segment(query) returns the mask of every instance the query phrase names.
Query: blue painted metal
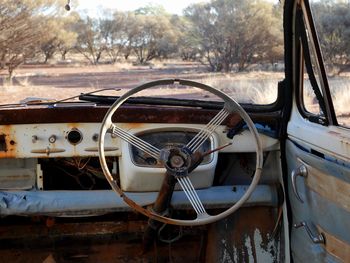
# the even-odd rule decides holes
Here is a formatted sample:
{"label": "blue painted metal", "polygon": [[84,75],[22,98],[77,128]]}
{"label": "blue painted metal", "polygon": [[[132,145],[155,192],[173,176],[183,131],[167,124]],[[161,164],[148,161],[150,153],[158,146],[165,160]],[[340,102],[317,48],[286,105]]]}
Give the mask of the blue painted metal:
{"label": "blue painted metal", "polygon": [[[292,193],[292,188],[291,181],[289,176],[288,188],[293,219],[293,223],[304,221],[308,222],[313,228],[316,234],[317,232],[316,225],[320,226],[324,230],[338,238],[350,244],[350,212],[346,210],[334,202],[322,196],[308,188],[302,178],[297,180],[299,193],[304,201],[304,203],[299,202]],[[310,153],[297,146],[291,141],[287,141],[287,150],[286,155],[288,162],[288,174],[290,175],[293,169],[301,164],[296,159],[300,159],[307,163],[311,166],[316,168],[329,176],[332,176],[345,182],[350,182],[350,169],[335,162],[324,159]],[[339,262],[339,260],[328,253],[322,244],[314,244],[310,239],[305,231],[301,229],[293,229],[291,233],[291,243],[292,255],[295,262]]]}
{"label": "blue painted metal", "polygon": [[[53,215],[66,216],[93,215],[116,211],[130,211],[130,207],[124,203],[124,201],[112,191],[108,190],[100,190],[96,191],[22,191],[0,192],[0,215]],[[245,186],[237,185],[233,191],[232,186],[220,186],[197,190],[197,192],[204,205],[208,208],[226,207],[238,201],[249,186]],[[250,206],[256,205],[277,206],[278,200],[276,187],[272,185],[259,185],[248,200],[245,205]],[[142,206],[150,205],[154,202],[157,196],[158,192],[147,192],[143,193],[127,193],[125,194]],[[179,208],[192,208],[183,191],[178,191],[174,193],[172,200],[172,206]]]}

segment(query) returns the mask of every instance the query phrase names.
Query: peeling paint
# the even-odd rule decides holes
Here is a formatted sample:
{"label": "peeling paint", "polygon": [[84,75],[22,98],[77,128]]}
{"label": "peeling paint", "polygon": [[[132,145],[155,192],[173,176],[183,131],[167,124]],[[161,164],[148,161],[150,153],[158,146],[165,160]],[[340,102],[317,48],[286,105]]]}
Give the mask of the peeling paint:
{"label": "peeling paint", "polygon": [[270,207],[270,209],[263,207],[255,207],[248,209],[240,209],[239,213],[235,214],[224,220],[216,223],[210,228],[209,233],[210,238],[207,245],[209,262],[281,262],[281,243],[279,236],[273,237],[272,234],[275,221],[275,213]]}

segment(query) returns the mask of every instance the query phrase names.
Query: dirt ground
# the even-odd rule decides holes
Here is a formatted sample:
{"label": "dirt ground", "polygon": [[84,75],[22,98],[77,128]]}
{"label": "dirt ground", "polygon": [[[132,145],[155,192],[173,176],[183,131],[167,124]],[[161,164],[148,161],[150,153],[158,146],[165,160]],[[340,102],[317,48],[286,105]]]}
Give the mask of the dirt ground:
{"label": "dirt ground", "polygon": [[[158,65],[146,66],[133,66],[129,64],[115,65],[83,66],[42,66],[24,66],[17,70],[14,78],[11,84],[4,82],[6,72],[0,73],[0,104],[18,102],[28,97],[32,97],[56,99],[62,99],[83,93],[106,88],[113,89],[111,88],[122,89],[117,92],[108,91],[107,94],[119,95],[130,89],[148,81],[169,78],[180,78],[201,81],[214,78],[212,74],[207,71],[206,67],[198,63],[170,62],[172,63],[158,63]],[[177,91],[171,90],[164,87],[152,95],[169,95],[179,97],[187,97],[189,93],[196,97],[206,95],[200,94],[195,91],[188,89]],[[259,79],[268,77],[266,73],[243,73],[229,75],[234,79]],[[269,77],[272,74],[274,79],[283,79],[283,73],[269,73]],[[215,74],[215,78],[219,76],[224,76],[224,74]]]}
{"label": "dirt ground", "polygon": [[[199,81],[217,88],[227,93],[240,102],[263,104],[272,103],[277,97],[277,85],[284,77],[283,72],[268,72],[260,71],[224,74],[218,73],[210,73],[205,66],[199,63],[172,61],[164,61],[145,66],[136,66],[126,63],[111,65],[100,65],[96,66],[75,64],[65,65],[26,65],[16,70],[12,83],[5,82],[6,72],[0,72],[0,104],[8,104],[17,103],[27,98],[44,98],[52,100],[59,100],[101,89],[116,89],[97,93],[101,95],[111,95],[120,96],[128,90],[148,81],[170,78],[179,78]],[[336,89],[334,101],[339,121],[343,125],[350,127],[350,113],[348,107],[350,100],[350,75],[330,80],[330,86]],[[216,99],[213,95],[197,89],[182,87],[175,89],[168,87],[162,87],[158,89],[149,90],[139,95],[163,96],[179,98],[206,99]],[[310,101],[314,103],[312,97]]]}
{"label": "dirt ground", "polygon": [[[28,97],[35,97],[57,99],[62,99],[83,93],[106,88],[119,88],[125,91],[147,81],[164,78],[175,78],[198,79],[205,69],[200,65],[193,66],[193,64],[179,64],[175,65],[169,65],[159,68],[147,66],[135,66],[125,65],[125,67],[121,67],[117,65],[83,66],[25,66],[17,70],[14,78],[11,84],[3,82],[5,75],[3,74],[0,86],[0,103],[14,103]],[[118,95],[122,92],[112,94]]]}

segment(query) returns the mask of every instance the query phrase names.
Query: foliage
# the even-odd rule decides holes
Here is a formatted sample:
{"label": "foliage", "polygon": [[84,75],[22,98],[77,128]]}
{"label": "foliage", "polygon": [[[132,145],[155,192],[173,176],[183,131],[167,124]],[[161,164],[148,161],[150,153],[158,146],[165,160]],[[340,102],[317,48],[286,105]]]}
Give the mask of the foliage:
{"label": "foliage", "polygon": [[[7,69],[11,77],[15,68],[33,58],[39,59],[44,55],[43,63],[59,53],[63,61],[69,52],[80,52],[92,65],[104,62],[115,63],[122,59],[135,58],[137,63],[144,64],[156,58],[178,57],[184,60],[198,60],[207,65],[213,71],[245,71],[250,65],[260,63],[276,63],[283,59],[282,7],[266,0],[213,0],[209,2],[191,5],[184,11],[184,15],[170,15],[160,6],[149,5],[130,12],[103,10],[101,18],[89,17],[72,11],[68,13],[64,10],[65,0],[0,0],[0,69]],[[350,63],[350,10],[347,3],[339,0],[314,1],[313,6],[316,16],[316,25],[321,33],[320,39],[326,61],[340,72],[346,69]],[[74,0],[72,6],[79,4]]]}
{"label": "foliage", "polygon": [[15,68],[36,56],[40,50],[44,52],[46,58],[45,61],[52,56],[55,51],[57,43],[61,41],[60,35],[61,27],[55,24],[62,21],[56,19],[55,23],[51,23],[54,18],[60,13],[64,0],[48,0],[44,1],[26,0],[0,0],[0,69],[7,69],[11,80]]}
{"label": "foliage", "polygon": [[79,18],[78,14],[74,13],[69,14],[71,15],[60,17],[54,17],[42,18],[47,21],[42,26],[42,30],[47,33],[41,35],[40,40],[40,49],[44,56],[44,63],[45,63],[54,56],[55,53],[59,52],[61,55],[61,59],[65,60],[67,53],[73,49],[76,43],[77,39],[77,33],[73,31],[74,25]]}
{"label": "foliage", "polygon": [[251,63],[266,59],[273,47],[280,46],[282,42],[281,35],[281,31],[279,27],[278,18],[273,11],[273,5],[264,1],[244,0],[214,0],[209,3],[191,5],[186,11],[186,16],[191,20],[194,25],[191,29],[191,34],[196,36],[197,40],[206,59],[213,71],[231,71],[234,65],[238,65],[238,71],[244,70]]}
{"label": "foliage", "polygon": [[101,24],[98,20],[93,18],[87,17],[86,19],[82,19],[82,18],[78,21],[74,27],[75,32],[78,34],[77,41],[75,48],[79,52],[92,64],[96,65],[101,58],[102,54],[106,47],[105,43],[102,41]]}
{"label": "foliage", "polygon": [[44,33],[41,31],[40,22],[37,15],[40,11],[46,10],[58,3],[54,1],[39,1],[29,0],[25,1],[17,0],[0,0],[0,70],[5,68],[8,70],[9,78],[11,79],[15,68],[22,64],[27,60],[35,56],[37,51],[37,48],[40,42],[40,38]]}
{"label": "foliage", "polygon": [[331,66],[336,70],[338,74],[347,69],[349,69],[350,61],[350,12],[349,3],[342,1],[323,1],[313,3],[313,9],[316,22],[316,26],[320,35],[320,42],[325,59],[329,66]]}
{"label": "foliage", "polygon": [[130,38],[130,44],[134,53],[141,64],[146,63],[151,60],[155,58],[166,58],[170,54],[176,52],[176,37],[175,28],[171,24],[168,16],[164,15],[160,16],[138,14],[134,16],[134,20],[131,26],[134,27],[130,30],[134,33],[132,38]]}

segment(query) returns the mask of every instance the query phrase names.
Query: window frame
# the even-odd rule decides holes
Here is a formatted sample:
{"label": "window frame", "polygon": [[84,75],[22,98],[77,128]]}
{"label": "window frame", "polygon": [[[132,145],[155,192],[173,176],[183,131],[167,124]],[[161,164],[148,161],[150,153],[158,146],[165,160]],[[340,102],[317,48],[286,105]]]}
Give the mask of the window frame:
{"label": "window frame", "polygon": [[[294,22],[297,29],[299,25],[299,30],[304,30],[309,33],[311,47],[302,38],[300,32],[294,32],[296,35],[295,39],[298,52],[298,58],[299,70],[296,74],[296,101],[300,114],[311,122],[326,126],[330,125],[339,126],[336,116],[330,91],[322,53],[319,42],[310,7],[308,0],[298,2],[297,7],[297,14]],[[322,110],[321,104],[324,103],[324,116],[315,114],[308,111],[305,107],[303,94],[304,90],[304,81],[303,77],[305,72],[309,75],[312,74],[319,79],[320,85],[316,83],[317,87],[313,87],[313,89],[317,88],[322,94],[322,98],[316,96],[319,101]],[[316,61],[317,76],[314,75],[315,68],[309,69],[304,66],[305,59],[311,59],[305,57],[305,52],[309,52],[308,56],[309,58],[312,51]],[[312,73],[308,71],[312,69]]]}

